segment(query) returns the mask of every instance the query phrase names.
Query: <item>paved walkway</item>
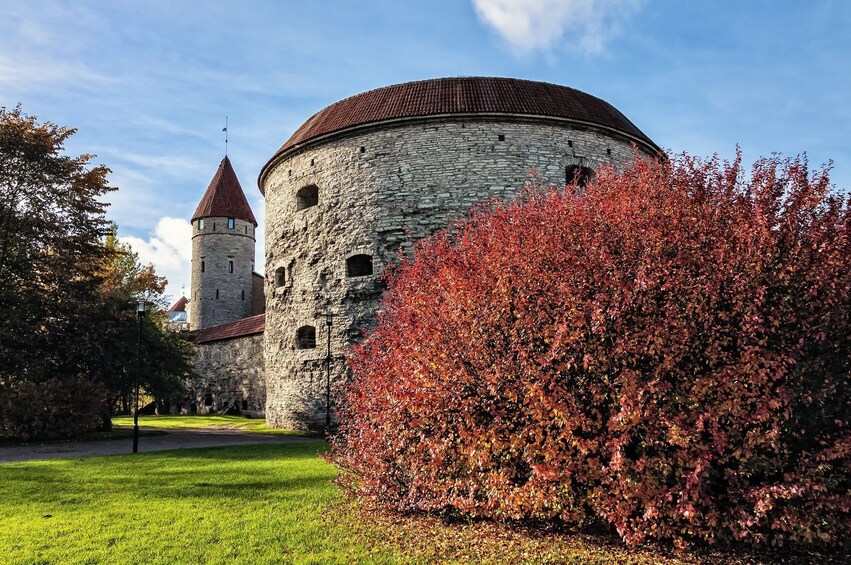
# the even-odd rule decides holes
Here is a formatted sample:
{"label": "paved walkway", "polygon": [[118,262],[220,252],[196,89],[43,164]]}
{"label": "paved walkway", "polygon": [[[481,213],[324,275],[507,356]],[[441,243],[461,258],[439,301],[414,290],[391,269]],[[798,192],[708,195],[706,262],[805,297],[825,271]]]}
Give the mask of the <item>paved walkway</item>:
{"label": "paved walkway", "polygon": [[[297,436],[277,435],[269,435],[217,428],[193,429],[170,430],[161,435],[140,436],[139,441],[139,452],[152,452],[168,450],[254,444],[270,444],[315,441],[317,439]],[[126,454],[132,454],[132,437],[123,439],[92,441],[78,441],[38,444],[38,443],[0,448],[0,463],[19,461]]]}

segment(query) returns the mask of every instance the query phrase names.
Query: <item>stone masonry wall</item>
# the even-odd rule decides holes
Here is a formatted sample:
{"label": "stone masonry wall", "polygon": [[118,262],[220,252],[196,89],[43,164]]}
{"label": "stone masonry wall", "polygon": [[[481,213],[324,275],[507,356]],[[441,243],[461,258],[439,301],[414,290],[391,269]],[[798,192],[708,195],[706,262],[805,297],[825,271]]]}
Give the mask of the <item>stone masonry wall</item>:
{"label": "stone masonry wall", "polygon": [[[190,400],[197,412],[202,414],[227,412],[238,413],[253,417],[263,417],[265,408],[265,367],[263,359],[263,334],[258,334],[224,340],[197,344],[195,366],[201,377],[191,383]],[[190,412],[192,407],[186,407]]]}
{"label": "stone masonry wall", "polygon": [[[196,330],[233,321],[252,315],[255,227],[251,222],[235,219],[233,229],[228,229],[228,218],[222,217],[204,218],[204,228],[200,229],[198,219],[192,223],[192,246],[190,328]],[[229,261],[233,261],[233,272],[229,272]]]}
{"label": "stone masonry wall", "polygon": [[265,279],[260,275],[256,273],[253,273],[252,278],[252,302],[251,315],[257,315],[265,312],[265,299],[264,294],[265,288]]}
{"label": "stone masonry wall", "polygon": [[[335,137],[279,161],[266,179],[266,313],[265,348],[267,387],[266,415],[269,426],[300,429],[322,427],[325,411],[325,362],[328,333],[324,315],[329,311],[335,315],[330,336],[334,390],[346,371],[341,352],[373,322],[381,291],[381,275],[386,265],[396,259],[398,250],[409,251],[413,242],[449,225],[451,219],[461,217],[476,203],[490,198],[516,197],[533,169],[543,182],[565,183],[565,167],[575,164],[594,167],[602,163],[621,163],[633,158],[631,141],[615,133],[553,120],[456,117],[403,123]],[[357,253],[373,256],[374,275],[348,278],[345,261]],[[296,192],[310,184],[318,187],[318,205],[297,211]],[[315,327],[315,348],[300,349],[296,339],[298,327]],[[281,267],[285,275],[275,277]]]}

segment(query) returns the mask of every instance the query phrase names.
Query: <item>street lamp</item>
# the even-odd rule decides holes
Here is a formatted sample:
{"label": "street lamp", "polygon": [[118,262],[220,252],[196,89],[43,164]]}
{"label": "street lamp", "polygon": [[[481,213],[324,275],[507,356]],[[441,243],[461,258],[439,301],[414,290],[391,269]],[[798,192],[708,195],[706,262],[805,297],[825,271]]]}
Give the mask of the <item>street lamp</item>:
{"label": "street lamp", "polygon": [[139,433],[138,422],[140,385],[139,384],[141,368],[141,332],[142,320],[145,310],[145,303],[144,299],[139,299],[136,308],[138,322],[137,339],[136,371],[135,380],[135,402],[134,421],[133,444],[133,454],[138,453],[138,445]]}
{"label": "street lamp", "polygon": [[327,337],[326,371],[326,408],[325,431],[327,435],[330,430],[330,383],[331,361],[331,331],[333,324],[333,313],[329,311],[326,315]]}

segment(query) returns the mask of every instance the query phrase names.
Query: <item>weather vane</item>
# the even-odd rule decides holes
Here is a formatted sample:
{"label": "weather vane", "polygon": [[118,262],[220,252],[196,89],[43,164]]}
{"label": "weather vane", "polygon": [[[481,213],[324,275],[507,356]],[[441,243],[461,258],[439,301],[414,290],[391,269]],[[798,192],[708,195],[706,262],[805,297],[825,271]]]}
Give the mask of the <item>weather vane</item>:
{"label": "weather vane", "polygon": [[228,143],[228,118],[226,115],[226,125],[224,129],[221,131],[225,132],[225,154],[227,157]]}

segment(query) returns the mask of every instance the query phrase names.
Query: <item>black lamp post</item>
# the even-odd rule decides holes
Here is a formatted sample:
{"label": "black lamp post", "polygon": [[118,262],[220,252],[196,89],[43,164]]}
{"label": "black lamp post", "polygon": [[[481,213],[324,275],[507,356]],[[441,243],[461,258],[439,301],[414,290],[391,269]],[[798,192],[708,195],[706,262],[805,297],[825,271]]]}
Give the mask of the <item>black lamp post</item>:
{"label": "black lamp post", "polygon": [[136,370],[135,381],[135,400],[134,421],[133,444],[133,454],[138,453],[138,444],[139,434],[138,421],[140,385],[139,384],[141,368],[141,330],[142,320],[145,310],[145,301],[141,298],[137,304],[136,312],[138,321],[137,340]]}
{"label": "black lamp post", "polygon": [[330,430],[330,383],[331,361],[331,331],[333,324],[333,315],[330,311],[326,314],[327,338],[326,371],[326,410],[325,429],[326,435]]}

